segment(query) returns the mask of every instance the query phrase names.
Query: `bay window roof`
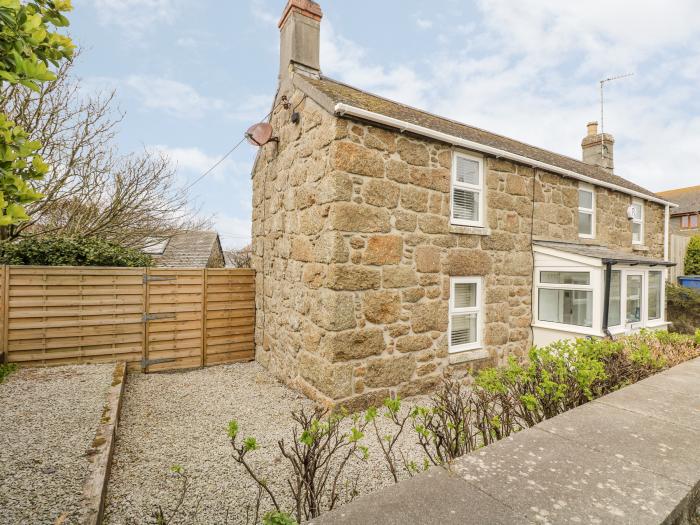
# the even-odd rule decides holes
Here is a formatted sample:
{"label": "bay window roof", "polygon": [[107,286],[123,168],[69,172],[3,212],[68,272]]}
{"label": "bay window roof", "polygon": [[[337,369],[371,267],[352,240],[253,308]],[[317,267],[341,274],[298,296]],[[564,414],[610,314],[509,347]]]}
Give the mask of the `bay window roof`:
{"label": "bay window roof", "polygon": [[547,248],[574,255],[588,258],[600,260],[603,265],[608,263],[617,264],[635,265],[652,266],[664,266],[668,267],[675,266],[676,263],[659,259],[646,257],[632,253],[612,250],[603,246],[587,244],[581,244],[553,241],[534,241],[533,244],[543,248]]}

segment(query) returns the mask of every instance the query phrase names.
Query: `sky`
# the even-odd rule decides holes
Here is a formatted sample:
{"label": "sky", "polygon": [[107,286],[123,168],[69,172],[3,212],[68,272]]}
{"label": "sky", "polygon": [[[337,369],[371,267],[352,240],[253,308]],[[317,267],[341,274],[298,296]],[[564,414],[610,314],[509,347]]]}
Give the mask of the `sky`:
{"label": "sky", "polygon": [[[546,0],[381,0],[319,0],[325,15],[322,23],[321,68],[326,75],[380,95],[578,159],[587,121],[600,119],[599,80],[633,72],[632,76],[606,85],[605,131],[614,135],[616,173],[654,191],[700,184],[700,11],[695,0],[589,0],[585,2]],[[270,110],[277,82],[279,46],[278,21],[287,0],[73,0],[70,34],[83,50],[75,67],[86,91],[116,90],[118,106],[126,115],[120,126],[118,145],[123,153],[148,149],[166,153],[176,165],[182,185],[195,180],[232,148],[250,125],[260,121]],[[241,247],[250,241],[251,191],[250,174],[256,151],[246,142],[192,189],[193,198],[202,213],[212,217],[225,248]]]}

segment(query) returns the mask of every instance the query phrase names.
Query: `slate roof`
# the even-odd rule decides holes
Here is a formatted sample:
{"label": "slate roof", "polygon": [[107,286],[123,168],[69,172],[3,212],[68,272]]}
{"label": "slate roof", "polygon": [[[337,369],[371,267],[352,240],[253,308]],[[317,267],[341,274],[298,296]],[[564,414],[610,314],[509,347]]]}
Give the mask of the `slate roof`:
{"label": "slate roof", "polygon": [[[355,88],[324,76],[317,78],[297,75],[294,82],[304,91],[304,84],[309,85],[335,104],[342,103],[437,131],[519,155],[564,169],[652,197],[659,198],[656,194],[628,180],[610,173],[602,168],[588,164],[570,157],[552,152],[500,135],[420,110]],[[326,110],[334,111],[326,105]],[[315,97],[307,92],[308,96]]]}
{"label": "slate roof", "polygon": [[604,262],[622,263],[629,264],[639,264],[652,266],[656,265],[665,266],[675,266],[677,263],[651,258],[645,257],[632,253],[615,251],[600,245],[589,245],[552,241],[533,241],[534,245],[553,249],[573,254],[591,258],[600,259]]}
{"label": "slate roof", "polygon": [[156,267],[202,268],[206,268],[212,254],[215,250],[219,249],[220,243],[218,233],[214,231],[184,231],[169,238],[162,255],[152,255]]}
{"label": "slate roof", "polygon": [[667,199],[679,204],[679,208],[672,209],[672,215],[679,215],[696,212],[700,212],[700,185],[689,187],[657,192],[657,195],[664,199]]}

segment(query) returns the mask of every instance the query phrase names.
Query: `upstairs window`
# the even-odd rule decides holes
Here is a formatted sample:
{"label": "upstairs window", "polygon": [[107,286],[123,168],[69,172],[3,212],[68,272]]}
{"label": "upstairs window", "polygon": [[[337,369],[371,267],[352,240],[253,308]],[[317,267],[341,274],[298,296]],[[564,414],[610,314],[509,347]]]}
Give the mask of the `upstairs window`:
{"label": "upstairs window", "polygon": [[462,277],[458,278],[452,278],[451,282],[449,332],[449,352],[457,352],[481,348],[482,303],[481,299],[482,289],[482,279],[477,277]]}
{"label": "upstairs window", "polygon": [[644,206],[642,201],[636,199],[631,203],[632,219],[631,218],[632,226],[632,244],[639,245],[643,244],[644,230]]}
{"label": "upstairs window", "polygon": [[452,179],[451,222],[457,225],[484,227],[484,184],[483,159],[462,154],[456,153],[453,160]]}
{"label": "upstairs window", "polygon": [[698,215],[696,214],[691,215],[685,215],[681,217],[681,229],[698,229]]}
{"label": "upstairs window", "polygon": [[579,237],[584,238],[595,238],[595,195],[593,186],[585,184],[580,184],[578,192],[579,204],[578,213]]}

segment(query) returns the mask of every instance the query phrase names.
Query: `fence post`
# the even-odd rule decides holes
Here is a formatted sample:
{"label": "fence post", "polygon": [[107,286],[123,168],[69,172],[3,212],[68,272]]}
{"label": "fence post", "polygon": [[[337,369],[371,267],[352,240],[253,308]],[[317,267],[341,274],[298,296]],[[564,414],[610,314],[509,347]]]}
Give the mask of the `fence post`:
{"label": "fence post", "polygon": [[142,360],[141,372],[147,373],[148,369],[147,363],[148,361],[148,351],[149,335],[147,315],[149,311],[149,292],[148,288],[149,284],[149,267],[144,267],[143,286],[143,308],[144,312],[143,317],[143,337]]}
{"label": "fence post", "polygon": [[201,335],[202,339],[201,350],[201,366],[206,367],[207,339],[207,283],[208,271],[206,267],[202,271],[202,282],[201,325]]}
{"label": "fence post", "polygon": [[0,363],[8,362],[9,358],[9,296],[9,279],[10,267],[6,265],[2,265],[2,307],[2,342],[1,340],[2,349],[0,352]]}

